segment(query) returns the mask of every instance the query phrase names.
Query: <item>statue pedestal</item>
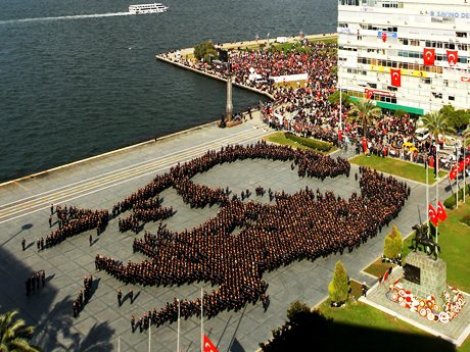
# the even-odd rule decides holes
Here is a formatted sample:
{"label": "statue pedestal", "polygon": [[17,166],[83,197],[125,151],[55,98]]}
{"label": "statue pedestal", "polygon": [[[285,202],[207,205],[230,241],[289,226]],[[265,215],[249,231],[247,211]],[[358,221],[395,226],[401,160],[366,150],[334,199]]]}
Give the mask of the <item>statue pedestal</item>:
{"label": "statue pedestal", "polygon": [[441,307],[444,302],[442,296],[442,295],[447,288],[446,277],[446,264],[443,260],[439,258],[436,260],[421,252],[412,252],[406,257],[405,264],[403,267],[404,275],[402,282],[404,288],[411,290],[414,295],[424,298],[431,295],[435,296],[437,302]]}

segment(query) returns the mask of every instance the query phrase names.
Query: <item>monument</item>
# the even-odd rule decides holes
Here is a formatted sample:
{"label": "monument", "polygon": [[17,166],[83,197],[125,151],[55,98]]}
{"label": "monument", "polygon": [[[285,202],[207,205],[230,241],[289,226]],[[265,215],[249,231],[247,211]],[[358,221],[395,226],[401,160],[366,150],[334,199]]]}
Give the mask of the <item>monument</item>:
{"label": "monument", "polygon": [[447,289],[447,267],[445,262],[439,258],[435,260],[426,254],[421,252],[412,252],[406,257],[404,266],[403,267],[404,274],[402,282],[404,288],[410,291],[415,295],[419,297],[424,297],[435,296],[438,306],[442,306],[444,303],[442,296]]}
{"label": "monument", "polygon": [[227,121],[231,121],[232,119],[233,111],[232,92],[232,78],[230,70],[230,66],[229,69],[229,74],[227,78],[227,92],[226,111],[226,115],[225,117]]}

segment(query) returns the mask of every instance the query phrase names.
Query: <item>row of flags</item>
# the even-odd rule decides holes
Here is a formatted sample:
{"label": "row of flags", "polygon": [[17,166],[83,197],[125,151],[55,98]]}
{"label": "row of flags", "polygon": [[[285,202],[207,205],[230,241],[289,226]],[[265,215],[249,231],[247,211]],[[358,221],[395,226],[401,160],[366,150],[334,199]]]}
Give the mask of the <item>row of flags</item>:
{"label": "row of flags", "polygon": [[468,167],[470,167],[470,155],[468,156],[466,156],[466,158],[461,160],[455,165],[452,167],[449,173],[449,178],[452,180],[456,179],[459,173],[462,173]]}
{"label": "row of flags", "polygon": [[439,222],[444,222],[447,218],[447,214],[445,208],[440,200],[439,202],[438,200],[437,207],[435,207],[430,203],[429,202],[428,209],[429,219],[436,228],[439,224]]}
{"label": "row of flags", "polygon": [[[434,65],[435,60],[436,56],[434,48],[424,48],[423,57],[424,65],[426,66],[430,66]],[[451,66],[457,64],[458,60],[458,50],[446,50],[447,58],[447,60]],[[381,38],[383,42],[386,42],[388,38],[387,33],[385,31],[381,33]]]}
{"label": "row of flags", "polygon": [[[436,58],[435,49],[429,48],[424,48],[423,59],[425,66],[433,66]],[[401,69],[397,69],[391,68],[390,73],[391,86],[397,87],[401,87]],[[447,54],[447,59],[450,65],[455,65],[458,61],[458,50],[446,50]]]}

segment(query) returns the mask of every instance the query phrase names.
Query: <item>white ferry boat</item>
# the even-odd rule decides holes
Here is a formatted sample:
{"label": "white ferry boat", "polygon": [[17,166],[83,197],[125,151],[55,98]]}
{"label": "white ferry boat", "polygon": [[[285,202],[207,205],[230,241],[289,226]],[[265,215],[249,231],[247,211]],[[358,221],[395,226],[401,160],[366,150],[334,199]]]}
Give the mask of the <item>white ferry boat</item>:
{"label": "white ferry boat", "polygon": [[168,7],[160,3],[154,3],[150,4],[142,4],[130,5],[129,8],[129,13],[132,14],[143,14],[158,13],[165,12],[168,8]]}

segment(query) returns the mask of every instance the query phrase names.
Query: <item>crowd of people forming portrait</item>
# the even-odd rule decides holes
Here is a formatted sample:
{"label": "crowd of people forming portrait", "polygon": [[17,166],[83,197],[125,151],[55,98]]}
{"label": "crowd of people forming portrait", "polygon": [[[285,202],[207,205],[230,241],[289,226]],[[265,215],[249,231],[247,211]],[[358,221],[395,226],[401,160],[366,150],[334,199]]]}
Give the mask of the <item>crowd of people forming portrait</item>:
{"label": "crowd of people forming portrait", "polygon": [[[96,269],[105,271],[125,283],[152,286],[180,285],[204,281],[216,286],[213,292],[205,294],[203,298],[204,317],[209,318],[224,310],[239,310],[247,304],[260,301],[266,309],[269,304],[268,285],[262,278],[264,273],[303,259],[312,260],[335,253],[349,252],[374,235],[395,218],[409,195],[410,188],[404,183],[361,167],[359,182],[362,194],[355,193],[348,199],[339,198],[329,191],[324,193],[307,187],[291,195],[281,191],[273,193],[271,204],[263,204],[248,198],[243,199],[226,188],[211,188],[193,183],[190,179],[198,173],[205,172],[216,165],[247,159],[267,159],[291,162],[302,177],[324,178],[350,174],[350,165],[346,160],[260,142],[249,146],[227,146],[218,151],[211,151],[200,157],[171,168],[170,172],[156,177],[154,181],[130,196],[119,204],[130,204],[125,209],[139,209],[144,204],[153,204],[157,210],[161,205],[158,194],[164,185],[175,188],[182,198],[193,207],[203,207],[217,204],[220,208],[217,216],[193,228],[179,232],[171,231],[161,223],[155,233],[145,232],[143,237],[134,239],[133,250],[143,254],[149,258],[139,263],[122,261],[99,254],[95,259]],[[157,326],[177,319],[178,303],[183,318],[201,314],[201,299],[179,301],[175,299],[164,307],[146,312],[139,318],[132,317],[133,329],[145,330],[152,324]],[[257,195],[265,191],[263,187],[254,190]],[[145,220],[138,224],[143,227]]]}

